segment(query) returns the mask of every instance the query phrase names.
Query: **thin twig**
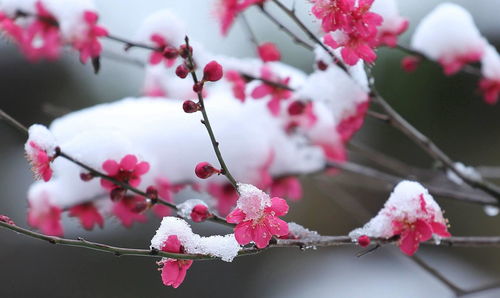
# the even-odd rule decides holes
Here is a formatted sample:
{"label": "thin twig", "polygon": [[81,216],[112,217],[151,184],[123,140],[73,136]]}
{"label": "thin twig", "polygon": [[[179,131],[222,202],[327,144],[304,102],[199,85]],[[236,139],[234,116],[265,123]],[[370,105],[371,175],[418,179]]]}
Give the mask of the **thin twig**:
{"label": "thin twig", "polygon": [[430,266],[420,258],[415,255],[413,255],[410,259],[420,266],[423,269],[441,282],[451,290],[454,294],[458,296],[466,293],[465,291],[457,286],[438,271],[432,267]]}
{"label": "thin twig", "polygon": [[[202,90],[199,90],[197,93],[198,99],[201,109],[203,120],[202,122],[206,128],[208,133],[214,150],[217,158],[220,164],[222,170],[221,174],[225,176],[236,190],[238,190],[237,182],[231,174],[224,160],[219,148],[219,142],[217,141],[210,123],[207,112],[205,106]],[[195,85],[199,83],[195,70],[195,66],[192,55],[192,52],[188,50],[187,62],[190,64],[188,66],[191,71],[191,76]],[[190,49],[189,39],[186,35],[185,40],[187,49]]]}

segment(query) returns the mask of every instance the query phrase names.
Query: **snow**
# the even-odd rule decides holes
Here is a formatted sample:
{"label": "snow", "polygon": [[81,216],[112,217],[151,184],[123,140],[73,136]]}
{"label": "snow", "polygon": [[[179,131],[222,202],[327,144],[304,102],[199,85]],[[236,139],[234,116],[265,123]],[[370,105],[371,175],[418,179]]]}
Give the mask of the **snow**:
{"label": "snow", "polygon": [[[431,219],[436,222],[445,223],[442,212],[440,207],[433,198],[423,186],[417,182],[411,181],[401,181],[394,189],[384,206],[377,215],[361,228],[355,229],[348,234],[352,239],[356,239],[363,235],[371,237],[376,237],[387,238],[392,236],[392,221],[402,221],[413,222],[419,219]],[[427,212],[422,211],[420,198],[422,194]]]}
{"label": "snow", "polygon": [[191,217],[192,210],[195,206],[200,205],[200,204],[208,207],[208,205],[203,201],[199,199],[189,199],[182,203],[177,205],[178,210],[177,214],[183,218],[188,219],[192,218]]}
{"label": "snow", "polygon": [[[455,162],[455,167],[461,174],[474,180],[478,180],[481,179],[481,175],[472,167],[468,166],[466,166],[462,163],[458,162]],[[448,169],[446,173],[448,179],[456,184],[461,185],[464,183],[462,179],[454,172]]]}
{"label": "snow", "polygon": [[447,56],[465,56],[474,53],[481,53],[484,51],[486,44],[485,40],[481,35],[476,26],[470,13],[460,6],[452,3],[443,3],[439,5],[425,17],[422,20],[417,27],[411,41],[411,47],[416,50],[421,52],[433,60],[439,60]]}
{"label": "snow", "polygon": [[40,149],[43,150],[50,155],[54,153],[57,144],[56,140],[54,136],[44,125],[34,124],[29,128],[28,132],[29,136],[27,141],[25,144],[25,150],[28,156],[34,156],[36,153],[36,149],[30,144],[33,143]]}
{"label": "snow", "polygon": [[316,231],[312,231],[294,222],[290,222],[288,223],[289,233],[291,234],[299,239],[311,239],[320,238],[320,236]]}
{"label": "snow", "polygon": [[208,255],[221,258],[223,261],[230,262],[237,256],[240,247],[232,233],[224,236],[216,235],[215,236],[203,237],[192,232],[190,225],[182,219],[174,217],[164,217],[159,227],[151,241],[151,248],[161,250],[163,243],[167,240],[169,235],[176,235],[183,246],[186,253]]}
{"label": "snow", "polygon": [[378,27],[378,31],[381,32],[387,31],[390,32],[396,32],[402,25],[407,20],[399,14],[399,12],[396,0],[375,0],[372,5],[370,11],[378,14],[383,17],[383,21],[382,25]]}
{"label": "snow", "polygon": [[[96,11],[96,10],[93,0],[40,0],[48,11],[57,19],[63,39],[67,42],[71,42],[79,38],[85,32],[87,25],[84,21],[83,17],[84,11]],[[0,5],[0,11],[5,12],[8,16],[13,17],[18,9],[32,14],[36,13],[35,4],[39,0],[3,0]],[[21,18],[19,22],[27,22],[29,18],[25,19]]]}
{"label": "snow", "polygon": [[265,208],[271,206],[271,200],[268,194],[259,189],[252,185],[248,184],[242,184],[238,184],[238,189],[240,193],[240,196],[237,202],[237,207],[244,212],[246,216],[245,220],[255,220],[259,219],[262,215]]}
{"label": "snow", "polygon": [[500,80],[500,56],[495,47],[488,45],[481,61],[481,71],[483,76],[488,79],[495,80]]}
{"label": "snow", "polygon": [[135,39],[140,42],[154,46],[155,45],[151,40],[151,36],[156,33],[166,39],[167,44],[174,47],[178,47],[184,43],[184,39],[187,33],[184,23],[176,16],[168,10],[160,10],[148,16],[143,22],[137,31]]}
{"label": "snow", "polygon": [[490,205],[486,205],[485,207],[484,205],[484,212],[489,216],[496,216],[498,215],[500,210],[499,209],[497,206]]}

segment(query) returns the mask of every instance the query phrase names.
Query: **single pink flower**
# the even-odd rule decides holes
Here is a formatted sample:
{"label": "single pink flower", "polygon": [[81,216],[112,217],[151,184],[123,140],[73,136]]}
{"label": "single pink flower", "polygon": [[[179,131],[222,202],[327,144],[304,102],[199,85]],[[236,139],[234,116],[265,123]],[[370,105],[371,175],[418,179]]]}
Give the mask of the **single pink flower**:
{"label": "single pink flower", "polygon": [[37,1],[35,4],[37,17],[26,29],[23,34],[24,36],[21,40],[21,48],[29,60],[37,60],[41,58],[46,58],[52,60],[57,59],[59,56],[60,49],[62,45],[59,28],[59,24],[57,20],[45,7],[41,1]]}
{"label": "single pink flower", "polygon": [[237,71],[230,70],[225,72],[225,77],[228,81],[232,83],[232,87],[233,95],[242,102],[244,102],[246,98],[245,92],[246,86],[246,82],[244,79]]}
{"label": "single pink flower", "polygon": [[279,61],[281,58],[281,54],[278,48],[275,44],[271,42],[267,42],[260,45],[257,50],[260,57],[263,62],[270,62]]}
{"label": "single pink flower", "polygon": [[234,187],[229,183],[225,183],[221,184],[217,183],[209,183],[207,187],[207,192],[217,200],[217,209],[220,215],[227,215],[234,206],[238,198],[238,194]]}
{"label": "single pink flower", "polygon": [[215,9],[215,13],[219,21],[222,35],[227,35],[230,28],[236,19],[238,15],[252,5],[257,5],[262,4],[267,0],[218,0]]}
{"label": "single pink flower", "polygon": [[102,50],[102,46],[99,40],[100,37],[108,36],[108,32],[103,26],[97,26],[98,16],[95,12],[91,11],[85,11],[83,15],[84,22],[86,23],[87,27],[82,37],[80,37],[73,42],[73,47],[80,52],[80,61],[85,64],[91,58],[98,58]]}
{"label": "single pink flower", "polygon": [[369,101],[364,101],[366,102],[359,103],[356,108],[356,112],[352,115],[348,117],[342,119],[340,123],[337,126],[337,131],[340,135],[341,139],[344,143],[348,142],[352,137],[363,125],[365,116],[369,106]]}
{"label": "single pink flower", "polygon": [[377,46],[381,46],[384,45],[393,48],[397,46],[398,36],[402,34],[408,29],[409,25],[409,21],[405,19],[403,20],[402,20],[398,27],[397,27],[393,30],[379,30],[378,33],[377,42]]}
{"label": "single pink flower", "polygon": [[418,250],[420,242],[424,242],[428,240],[435,234],[441,237],[450,237],[451,235],[447,230],[446,224],[436,221],[433,216],[426,216],[429,215],[423,195],[422,193],[420,196],[420,210],[423,215],[422,217],[412,221],[408,221],[407,219],[399,220],[393,220],[392,223],[393,233],[392,231],[393,236],[399,235],[398,247],[399,246],[402,252],[410,256],[414,254]]}
{"label": "single pink flower", "polygon": [[157,49],[156,51],[152,51],[149,59],[149,63],[153,65],[158,64],[163,61],[167,67],[172,67],[175,63],[176,60],[179,55],[179,50],[169,44],[163,36],[155,33],[151,35],[151,40],[155,45]]}
{"label": "single pink flower", "polygon": [[419,65],[421,61],[419,57],[413,56],[405,56],[401,61],[401,65],[402,69],[406,72],[412,72],[416,70]]}
{"label": "single pink flower", "polygon": [[35,175],[35,178],[42,179],[46,182],[50,180],[52,176],[53,172],[50,165],[54,158],[49,156],[45,150],[44,150],[34,142],[32,140],[29,144],[32,149],[34,149],[29,151],[31,152],[27,152],[27,157],[32,167],[32,170]]}
{"label": "single pink flower", "polygon": [[303,194],[301,184],[299,179],[295,177],[286,177],[275,179],[272,184],[270,194],[274,197],[280,197],[287,198],[294,201],[301,199]]}
{"label": "single pink flower", "polygon": [[500,93],[500,80],[494,80],[486,78],[484,78],[480,80],[479,85],[480,90],[483,95],[484,101],[489,104],[492,105],[496,104],[498,100]]}
{"label": "single pink flower", "polygon": [[381,25],[383,21],[382,17],[376,13],[369,11],[372,5],[374,0],[358,0],[355,7],[351,10],[350,15],[348,19],[348,24],[342,27],[342,31],[349,34],[355,34],[362,38],[371,39],[375,37],[378,31],[377,27]]}
{"label": "single pink flower", "polygon": [[96,224],[102,228],[103,228],[104,224],[104,220],[102,216],[97,209],[93,203],[82,203],[84,204],[77,205],[69,209],[69,217],[78,217],[82,226],[87,230],[92,230]]}
{"label": "single pink flower", "polygon": [[354,0],[312,0],[313,4],[311,11],[316,18],[321,20],[322,24],[322,29],[326,32],[334,31],[343,28],[348,25],[351,11],[353,10],[355,4]]}
{"label": "single pink flower", "polygon": [[473,51],[466,54],[458,55],[449,54],[438,59],[438,63],[439,62],[443,68],[445,75],[452,75],[456,73],[462,69],[464,65],[480,61],[483,55],[483,50],[476,50],[478,51]]}
{"label": "single pink flower", "polygon": [[288,211],[288,205],[285,200],[277,197],[271,199],[270,206],[266,206],[263,210],[257,210],[261,204],[259,197],[255,197],[254,207],[250,208],[258,215],[252,214],[247,214],[246,212],[239,208],[234,209],[226,218],[227,222],[237,224],[234,230],[235,238],[240,245],[245,245],[253,241],[258,248],[263,248],[267,247],[273,235],[278,236],[284,236],[288,234],[288,224],[277,217],[286,215]]}
{"label": "single pink flower", "polygon": [[342,58],[346,64],[350,65],[354,65],[361,59],[368,63],[371,63],[375,61],[377,56],[372,46],[374,43],[373,39],[367,39],[360,36],[356,34],[345,34],[341,39],[337,41],[329,34],[324,36],[324,43],[334,49],[341,48],[341,54]]}
{"label": "single pink flower", "polygon": [[[267,105],[270,111],[273,116],[278,116],[280,112],[281,101],[289,99],[293,94],[290,90],[270,85],[263,82],[262,84],[258,86],[253,90],[251,94],[252,98],[256,99],[260,99],[269,96],[271,97]],[[282,79],[273,74],[268,67],[263,67],[261,71],[261,75],[264,79],[281,84],[287,86],[290,81],[290,77]]]}
{"label": "single pink flower", "polygon": [[146,209],[146,202],[144,198],[139,196],[125,196],[120,200],[114,203],[112,210],[113,214],[118,218],[125,227],[130,228],[134,222],[140,222],[142,223],[147,221],[147,218],[144,214],[140,213]]}
{"label": "single pink flower", "polygon": [[38,200],[29,203],[28,220],[28,224],[33,227],[39,229],[43,234],[53,236],[63,236],[63,230],[61,222],[61,215],[62,211],[61,208],[51,204],[47,196],[45,196]]}
{"label": "single pink flower", "polygon": [[[141,176],[145,174],[149,171],[150,167],[149,163],[145,162],[139,162],[135,155],[130,154],[123,157],[119,163],[116,161],[111,159],[107,160],[103,163],[102,167],[108,176],[124,183],[127,183],[134,187],[138,187],[141,181]],[[101,186],[106,189],[113,190],[120,187],[116,185],[112,182],[101,178]]]}
{"label": "single pink flower", "polygon": [[[161,273],[162,281],[165,286],[171,286],[175,288],[179,287],[185,279],[186,273],[191,266],[193,262],[192,260],[181,260],[165,258],[157,264],[161,267]],[[184,249],[176,235],[170,235],[161,247],[161,251],[173,253],[184,253]]]}

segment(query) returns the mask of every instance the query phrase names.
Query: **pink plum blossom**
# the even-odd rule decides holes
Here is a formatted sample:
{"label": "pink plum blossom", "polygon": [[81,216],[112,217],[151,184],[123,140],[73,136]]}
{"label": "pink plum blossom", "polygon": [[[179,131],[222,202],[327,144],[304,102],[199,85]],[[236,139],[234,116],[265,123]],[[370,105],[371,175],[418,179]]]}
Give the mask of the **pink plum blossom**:
{"label": "pink plum blossom", "polygon": [[[161,268],[161,275],[164,286],[171,286],[175,288],[179,287],[185,279],[186,273],[191,266],[193,262],[192,260],[188,260],[164,258],[158,264]],[[170,235],[161,247],[161,251],[173,253],[184,253],[184,249],[181,243],[176,235]]]}
{"label": "pink plum blossom", "polygon": [[275,43],[270,42],[269,42],[261,44],[258,48],[258,52],[259,56],[263,62],[270,62],[279,61],[281,58],[281,54],[278,48]]}
{"label": "pink plum blossom", "polygon": [[87,26],[85,33],[81,38],[76,39],[73,43],[73,47],[80,52],[80,62],[85,63],[91,58],[97,58],[101,54],[102,48],[99,38],[108,35],[107,30],[101,26],[97,26],[98,16],[95,12],[89,11],[85,11],[83,17],[84,21]]}
{"label": "pink plum blossom", "polygon": [[29,145],[33,150],[27,151],[27,157],[31,164],[33,173],[34,173],[36,178],[42,179],[46,182],[50,180],[53,172],[50,165],[54,158],[49,156],[45,150],[44,150],[34,142],[30,140]]}
{"label": "pink plum blossom", "polygon": [[113,203],[112,213],[120,220],[124,227],[130,228],[134,222],[139,222],[143,223],[147,221],[147,217],[141,213],[146,207],[146,202],[144,198],[139,196],[125,196],[120,200]]}
{"label": "pink plum blossom", "polygon": [[452,75],[456,73],[462,69],[467,64],[476,62],[480,61],[483,55],[483,50],[478,50],[476,51],[472,51],[468,53],[464,54],[457,55],[449,54],[445,55],[438,59],[438,61],[441,65],[445,74],[448,75]]}
{"label": "pink plum blossom", "polygon": [[492,105],[496,104],[498,100],[500,93],[500,80],[488,79],[489,78],[484,78],[480,80],[479,85],[480,90],[483,95],[484,99],[485,102]]}
{"label": "pink plum blossom", "polygon": [[263,4],[267,0],[218,0],[215,10],[215,13],[219,21],[222,35],[226,35],[239,14],[241,13],[249,7],[255,5]]}
{"label": "pink plum blossom", "polygon": [[104,224],[104,220],[102,216],[97,209],[93,203],[83,203],[70,208],[69,211],[69,216],[74,217],[78,217],[82,226],[87,230],[92,230],[96,224],[102,228],[103,228]]}
{"label": "pink plum blossom", "polygon": [[357,131],[362,127],[367,110],[369,106],[369,101],[359,103],[356,107],[356,111],[355,114],[345,118],[337,125],[337,130],[343,142],[348,142]]}
{"label": "pink plum blossom", "polygon": [[378,46],[385,45],[393,48],[397,46],[398,36],[402,34],[408,29],[409,25],[409,21],[405,19],[404,20],[403,19],[397,28],[393,29],[379,30],[378,33],[377,40],[377,44]]}
{"label": "pink plum blossom", "polygon": [[237,71],[230,70],[225,73],[225,77],[232,85],[232,87],[233,95],[242,102],[244,102],[246,98],[245,92],[246,86],[246,82],[244,79]]}
{"label": "pink plum blossom", "polygon": [[260,191],[252,186],[253,189],[247,192],[242,190],[240,185],[241,196],[238,200],[238,207],[233,210],[226,218],[227,222],[237,224],[234,230],[235,237],[240,245],[245,245],[253,241],[258,248],[263,248],[267,247],[273,235],[278,236],[284,236],[288,234],[288,224],[278,217],[286,215],[288,211],[288,205],[285,200],[277,197],[270,199],[268,195]]}
{"label": "pink plum blossom", "polygon": [[[102,167],[108,176],[124,183],[127,183],[134,187],[138,187],[141,181],[141,176],[147,173],[150,167],[149,163],[142,161],[140,163],[135,155],[130,154],[125,156],[121,159],[119,163],[116,161],[111,159],[107,160],[103,163]],[[109,190],[113,190],[120,187],[112,182],[101,178],[101,184],[104,188]]]}
{"label": "pink plum blossom", "polygon": [[313,15],[322,22],[322,28],[325,32],[329,32],[341,29],[348,25],[349,21],[350,13],[354,7],[354,0],[312,0],[313,5],[312,10]]}
{"label": "pink plum blossom", "polygon": [[217,200],[217,208],[218,212],[222,215],[227,215],[236,203],[238,198],[238,194],[234,187],[229,183],[209,183],[207,187],[207,192]]}
{"label": "pink plum blossom", "polygon": [[33,227],[39,229],[43,233],[47,235],[54,236],[63,236],[63,230],[61,222],[61,217],[62,209],[57,206],[53,205],[50,201],[47,195],[44,193],[42,197],[29,203],[28,220],[28,224]]}
{"label": "pink plum blossom", "polygon": [[[280,112],[281,101],[289,99],[292,95],[292,91],[282,88],[276,86],[272,86],[264,82],[258,86],[252,91],[251,96],[255,99],[259,99],[270,96],[271,98],[267,105],[270,111],[273,116],[278,116]],[[290,77],[282,79],[273,74],[268,67],[263,67],[261,71],[261,75],[264,79],[284,85],[288,85],[290,81]]]}
{"label": "pink plum blossom", "polygon": [[163,61],[168,68],[174,65],[177,58],[180,52],[174,47],[168,44],[166,40],[162,35],[158,34],[152,34],[150,39],[155,45],[157,49],[156,51],[152,51],[149,59],[149,63],[153,65],[158,64]]}

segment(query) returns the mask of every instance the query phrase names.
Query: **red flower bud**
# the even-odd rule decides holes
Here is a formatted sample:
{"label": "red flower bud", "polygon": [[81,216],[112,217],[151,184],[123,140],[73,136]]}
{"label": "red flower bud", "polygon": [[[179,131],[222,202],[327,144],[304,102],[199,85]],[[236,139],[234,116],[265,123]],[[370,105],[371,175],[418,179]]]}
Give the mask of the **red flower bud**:
{"label": "red flower bud", "polygon": [[220,173],[220,170],[218,170],[211,165],[210,163],[206,162],[201,162],[197,164],[195,168],[195,172],[196,176],[202,179],[206,179],[216,173]]}
{"label": "red flower bud", "polygon": [[369,237],[365,235],[360,236],[357,240],[358,244],[362,247],[366,247],[371,244],[370,243],[371,241]]}
{"label": "red flower bud", "polygon": [[147,186],[146,193],[147,197],[152,200],[157,200],[158,198],[158,190],[153,186],[149,186],[148,188]]}
{"label": "red flower bud", "polygon": [[184,112],[189,113],[193,113],[199,111],[201,107],[199,104],[194,102],[195,101],[189,100],[185,100],[183,104],[183,108]]}
{"label": "red flower bud", "polygon": [[168,47],[163,50],[163,56],[168,59],[174,59],[178,57],[179,53],[177,49],[173,47]]}
{"label": "red flower bud", "polygon": [[327,70],[328,66],[324,61],[320,60],[318,61],[317,62],[317,66],[319,70],[323,71]]}
{"label": "red flower bud", "polygon": [[288,113],[293,116],[300,115],[304,113],[306,107],[306,103],[305,103],[301,101],[293,101],[288,107]]}
{"label": "red flower bud", "polygon": [[281,55],[279,50],[275,44],[271,42],[268,42],[263,44],[258,47],[258,53],[262,61],[265,62],[279,61],[281,59]]}
{"label": "red flower bud", "polygon": [[179,49],[179,54],[182,58],[187,59],[190,54],[192,57],[193,50],[191,46],[189,47],[189,51],[186,45],[181,45]]}
{"label": "red flower bud", "polygon": [[215,61],[211,61],[206,65],[204,69],[203,80],[205,81],[209,81],[213,82],[217,81],[221,79],[223,75],[223,69],[221,65]]}
{"label": "red flower bud", "polygon": [[15,225],[14,221],[9,218],[9,217],[4,215],[0,215],[0,222],[3,222],[8,224],[11,225],[15,226]]}
{"label": "red flower bud", "polygon": [[415,71],[420,63],[420,59],[418,57],[412,56],[407,56],[402,59],[401,64],[402,69],[406,72],[411,72]]}
{"label": "red flower bud", "polygon": [[80,179],[86,182],[92,180],[94,177],[95,176],[91,173],[81,173],[80,175]]}
{"label": "red flower bud", "polygon": [[202,204],[197,204],[199,205],[194,206],[190,215],[191,219],[195,222],[202,222],[206,220],[210,215],[209,211],[208,213],[208,208],[207,206]]}
{"label": "red flower bud", "polygon": [[177,67],[175,72],[178,77],[183,79],[187,77],[189,73],[189,69],[183,64],[182,64]]}

